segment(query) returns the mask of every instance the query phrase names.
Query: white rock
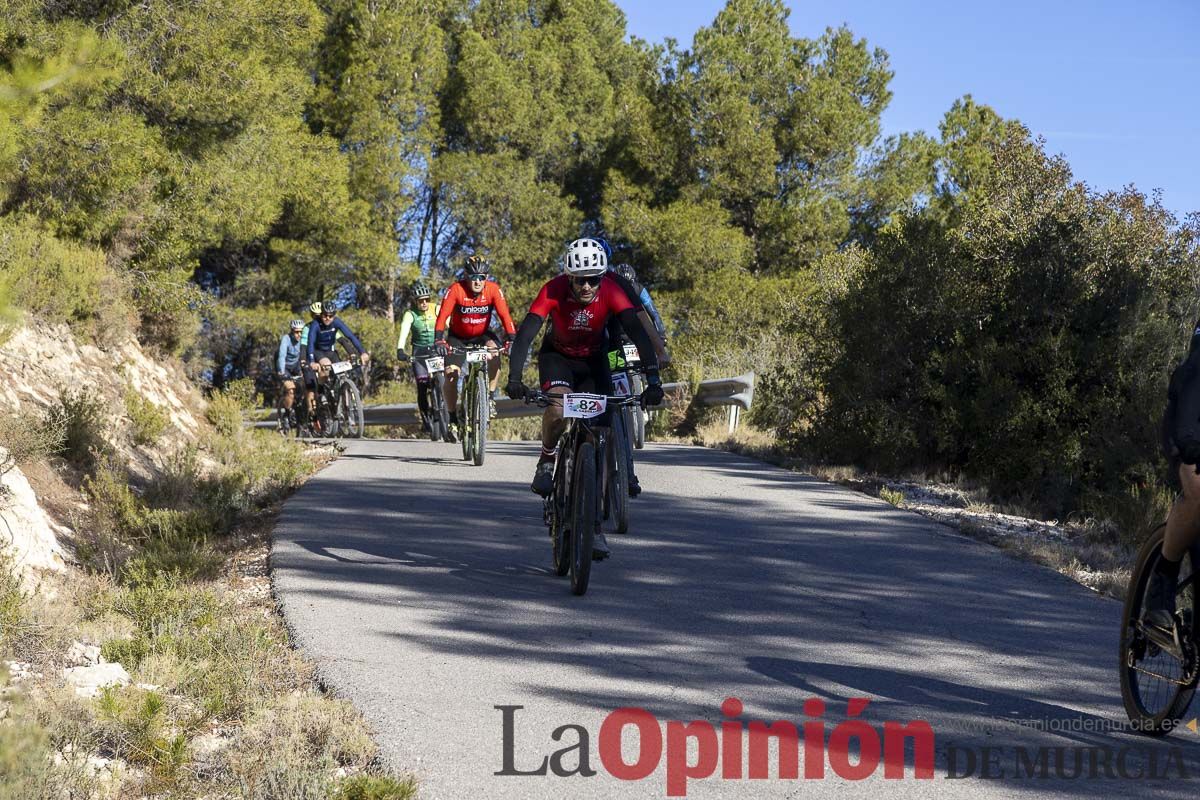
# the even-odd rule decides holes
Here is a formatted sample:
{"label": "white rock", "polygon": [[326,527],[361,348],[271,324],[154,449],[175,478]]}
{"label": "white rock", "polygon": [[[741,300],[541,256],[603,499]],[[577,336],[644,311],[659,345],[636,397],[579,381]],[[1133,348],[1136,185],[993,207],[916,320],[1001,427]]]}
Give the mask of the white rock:
{"label": "white rock", "polygon": [[115,685],[122,686],[129,685],[132,680],[128,672],[118,663],[106,663],[90,666],[73,667],[63,670],[63,676],[68,684],[74,686],[77,694],[84,697],[95,697],[103,687]]}
{"label": "white rock", "polygon": [[[17,570],[27,582],[32,581],[38,570],[62,571],[66,568],[63,552],[56,534],[57,527],[43,511],[28,481],[19,468],[14,465],[0,477],[0,548],[6,549],[13,556]],[[7,459],[7,451],[0,447],[0,463]]]}
{"label": "white rock", "polygon": [[81,642],[75,641],[68,650],[66,656],[66,662],[69,667],[95,665],[104,663],[99,646],[85,644]]}

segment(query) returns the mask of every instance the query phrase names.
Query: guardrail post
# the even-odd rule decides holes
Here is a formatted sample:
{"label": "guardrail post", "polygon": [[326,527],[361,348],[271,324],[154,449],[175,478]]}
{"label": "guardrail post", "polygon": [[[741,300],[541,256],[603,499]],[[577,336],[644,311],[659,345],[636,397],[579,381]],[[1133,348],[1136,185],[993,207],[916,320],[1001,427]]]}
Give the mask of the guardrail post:
{"label": "guardrail post", "polygon": [[728,431],[730,434],[734,433],[739,421],[740,413],[740,408],[736,405],[729,405],[729,418]]}

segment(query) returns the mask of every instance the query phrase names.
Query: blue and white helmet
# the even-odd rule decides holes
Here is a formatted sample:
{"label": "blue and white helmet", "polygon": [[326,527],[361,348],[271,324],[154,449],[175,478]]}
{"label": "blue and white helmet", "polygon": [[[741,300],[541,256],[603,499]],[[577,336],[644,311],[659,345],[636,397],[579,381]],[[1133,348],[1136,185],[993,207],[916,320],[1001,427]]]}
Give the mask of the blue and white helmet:
{"label": "blue and white helmet", "polygon": [[572,242],[567,246],[563,261],[563,270],[567,275],[581,277],[602,275],[607,271],[608,259],[604,249],[597,240],[589,238],[581,238]]}

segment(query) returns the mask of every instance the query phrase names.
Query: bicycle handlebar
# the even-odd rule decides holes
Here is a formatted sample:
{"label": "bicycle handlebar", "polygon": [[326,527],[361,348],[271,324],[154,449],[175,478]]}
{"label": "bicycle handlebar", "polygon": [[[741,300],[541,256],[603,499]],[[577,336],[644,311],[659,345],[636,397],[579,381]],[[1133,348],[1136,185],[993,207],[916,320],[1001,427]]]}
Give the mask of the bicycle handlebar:
{"label": "bicycle handlebar", "polygon": [[[540,390],[530,390],[525,397],[525,404],[537,404],[542,407],[548,407],[552,405],[561,404],[562,395],[549,394]],[[625,396],[609,395],[597,395],[606,398],[608,405],[618,407],[642,402],[642,394]]]}

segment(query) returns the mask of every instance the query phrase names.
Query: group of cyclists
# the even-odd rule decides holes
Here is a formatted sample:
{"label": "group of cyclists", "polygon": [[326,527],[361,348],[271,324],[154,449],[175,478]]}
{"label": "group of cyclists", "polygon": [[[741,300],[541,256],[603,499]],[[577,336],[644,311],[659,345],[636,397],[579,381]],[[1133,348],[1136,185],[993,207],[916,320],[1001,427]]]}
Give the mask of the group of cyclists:
{"label": "group of cyclists", "polygon": [[[625,341],[635,345],[645,377],[644,404],[657,406],[664,396],[658,369],[665,359],[666,336],[660,315],[631,265],[613,263],[612,250],[601,237],[572,240],[562,256],[560,273],[542,285],[519,326],[515,325],[504,294],[483,257],[469,255],[462,264],[461,276],[439,300],[429,285],[419,280],[410,287],[412,306],[401,316],[397,360],[409,363],[418,387],[418,405],[428,430],[431,382],[444,374],[443,394],[450,421],[444,432],[451,442],[459,436],[458,383],[468,349],[487,348],[493,357],[488,359],[489,405],[493,417],[502,352],[511,358],[505,392],[513,399],[527,398],[531,391],[522,377],[537,334],[549,323],[536,354],[540,401],[546,405],[541,424],[541,448],[530,489],[544,498],[553,492],[556,447],[565,425],[561,402],[544,402],[571,392],[613,394],[612,372],[622,367]],[[1144,571],[1131,589],[1137,608],[1122,646],[1134,655],[1127,656],[1129,669],[1154,678],[1162,676],[1140,665],[1140,659],[1164,650],[1187,654],[1184,644],[1191,618],[1176,604],[1181,592],[1196,578],[1180,581],[1181,562],[1200,538],[1200,326],[1198,322],[1187,357],[1172,376],[1163,428],[1163,447],[1178,496],[1170,511],[1161,540],[1150,541]],[[335,347],[340,341],[364,367],[371,355],[338,315],[334,303],[314,302],[309,308],[311,321],[294,320],[280,342],[276,367],[282,381],[282,403],[285,413],[306,412],[311,420],[316,386],[336,360]],[[440,372],[431,375],[424,361],[442,355]],[[641,491],[636,476],[630,475],[628,494],[634,497]],[[295,396],[300,384],[306,389],[303,404]],[[601,535],[596,542],[597,553],[607,548]]]}
{"label": "group of cyclists", "polygon": [[[643,395],[646,405],[660,404],[663,396],[659,368],[666,356],[666,332],[660,315],[632,266],[612,263],[612,249],[603,237],[572,240],[562,257],[561,273],[542,286],[519,328],[514,324],[507,301],[486,260],[473,254],[463,260],[460,279],[450,286],[438,305],[432,288],[420,279],[410,287],[412,305],[401,317],[396,359],[410,364],[417,387],[418,408],[428,430],[431,375],[424,364],[427,356],[444,356],[443,392],[450,419],[448,439],[458,440],[458,381],[467,348],[484,346],[495,355],[510,354],[510,370],[505,390],[510,398],[523,399],[529,391],[522,377],[535,337],[548,319],[551,323],[536,356],[541,390],[552,397],[569,392],[612,393],[611,371],[620,363],[621,344],[630,340],[637,349],[647,385]],[[365,366],[371,355],[338,315],[336,303],[315,302],[309,307],[311,322],[294,319],[279,343],[276,366],[281,382],[281,408],[302,426],[312,419],[317,385],[337,359],[334,347],[340,342]],[[551,491],[555,445],[564,426],[561,405],[548,405],[542,419],[542,449],[530,489],[544,497]],[[492,357],[488,362],[490,412],[493,417],[501,360]],[[641,490],[636,476],[631,476],[629,493],[635,497]],[[305,389],[305,403],[297,404],[296,393],[301,383]]]}

